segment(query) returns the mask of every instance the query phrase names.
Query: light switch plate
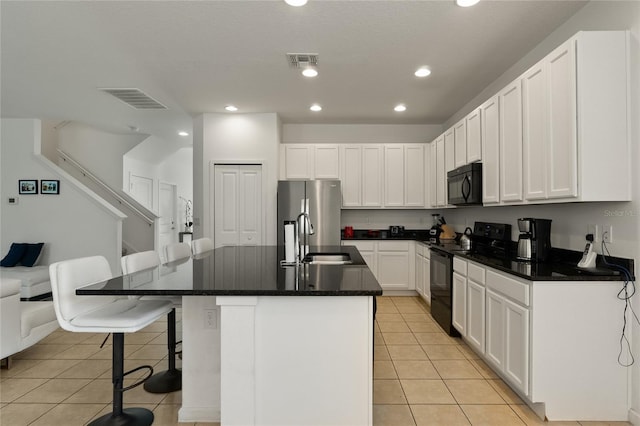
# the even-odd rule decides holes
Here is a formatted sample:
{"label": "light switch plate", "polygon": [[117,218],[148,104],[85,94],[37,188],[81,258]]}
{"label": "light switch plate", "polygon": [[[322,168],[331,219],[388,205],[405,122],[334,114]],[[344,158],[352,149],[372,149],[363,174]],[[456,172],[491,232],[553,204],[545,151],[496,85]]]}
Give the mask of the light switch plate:
{"label": "light switch plate", "polygon": [[19,198],[17,197],[8,197],[8,203],[11,205],[15,205],[19,204]]}

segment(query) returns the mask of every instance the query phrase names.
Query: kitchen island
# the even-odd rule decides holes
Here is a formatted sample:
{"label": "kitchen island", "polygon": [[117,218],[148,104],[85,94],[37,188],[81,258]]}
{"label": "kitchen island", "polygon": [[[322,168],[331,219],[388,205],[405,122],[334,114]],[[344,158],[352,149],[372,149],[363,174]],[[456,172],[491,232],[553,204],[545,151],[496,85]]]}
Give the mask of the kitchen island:
{"label": "kitchen island", "polygon": [[327,425],[372,425],[373,339],[374,296],[382,294],[382,289],[356,249],[351,247],[312,247],[310,251],[348,253],[352,263],[343,265],[323,264],[306,264],[284,267],[279,264],[284,255],[281,247],[251,246],[219,248],[202,257],[185,262],[164,265],[159,268],[121,277],[78,289],[76,294],[157,295],[182,296],[183,362],[182,407],[178,415],[181,422],[220,422],[224,425]]}

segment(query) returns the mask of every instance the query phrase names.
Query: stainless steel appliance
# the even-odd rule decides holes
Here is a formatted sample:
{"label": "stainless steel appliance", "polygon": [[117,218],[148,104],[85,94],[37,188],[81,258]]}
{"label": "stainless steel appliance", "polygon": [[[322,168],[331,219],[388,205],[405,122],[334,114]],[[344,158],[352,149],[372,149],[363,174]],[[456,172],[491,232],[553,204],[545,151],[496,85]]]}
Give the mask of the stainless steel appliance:
{"label": "stainless steel appliance", "polygon": [[539,262],[544,262],[548,259],[551,248],[550,235],[551,220],[547,219],[521,218],[517,220],[520,233],[518,241],[517,254],[517,260]]}
{"label": "stainless steel appliance", "polygon": [[[341,241],[340,221],[341,217],[341,186],[339,180],[302,180],[279,181],[277,189],[277,227],[277,245],[284,246],[284,221],[298,221],[299,227],[301,222],[310,223],[313,230],[313,235],[308,235],[312,232],[305,232],[309,246],[339,246]],[[307,213],[303,221],[299,220],[301,213]]]}
{"label": "stainless steel appliance", "polygon": [[460,336],[459,332],[452,326],[452,306],[453,292],[452,288],[453,274],[453,255],[445,251],[440,249],[433,244],[430,248],[430,280],[431,302],[431,314],[434,319],[450,336]]}
{"label": "stainless steel appliance", "polygon": [[478,205],[482,204],[482,163],[472,163],[458,168],[447,173],[448,197],[448,203],[452,205]]}

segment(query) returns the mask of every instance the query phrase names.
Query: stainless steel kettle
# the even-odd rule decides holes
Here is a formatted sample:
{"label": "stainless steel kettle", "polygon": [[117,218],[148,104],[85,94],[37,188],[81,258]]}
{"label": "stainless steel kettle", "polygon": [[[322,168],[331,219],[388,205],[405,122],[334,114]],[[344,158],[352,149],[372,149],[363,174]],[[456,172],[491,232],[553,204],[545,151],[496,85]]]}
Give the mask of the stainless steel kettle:
{"label": "stainless steel kettle", "polygon": [[472,241],[471,236],[473,231],[472,231],[470,227],[467,227],[464,232],[460,239],[460,241],[461,249],[467,251],[472,249]]}

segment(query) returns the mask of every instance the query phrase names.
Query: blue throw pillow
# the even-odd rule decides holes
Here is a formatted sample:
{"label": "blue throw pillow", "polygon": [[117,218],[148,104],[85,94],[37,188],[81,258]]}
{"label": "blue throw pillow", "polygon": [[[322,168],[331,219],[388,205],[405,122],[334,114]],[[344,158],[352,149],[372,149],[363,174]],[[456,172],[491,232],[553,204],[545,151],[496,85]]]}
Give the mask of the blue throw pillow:
{"label": "blue throw pillow", "polygon": [[40,255],[42,249],[45,243],[25,243],[26,248],[25,252],[19,262],[24,266],[33,267],[37,261]]}
{"label": "blue throw pillow", "polygon": [[7,255],[0,261],[0,265],[3,267],[13,267],[17,265],[25,254],[27,250],[27,245],[24,243],[12,243],[9,251]]}

